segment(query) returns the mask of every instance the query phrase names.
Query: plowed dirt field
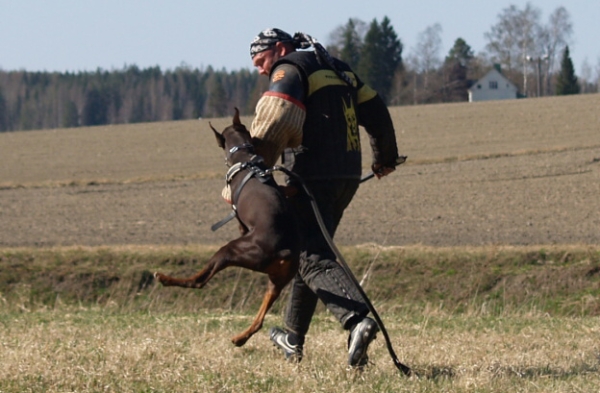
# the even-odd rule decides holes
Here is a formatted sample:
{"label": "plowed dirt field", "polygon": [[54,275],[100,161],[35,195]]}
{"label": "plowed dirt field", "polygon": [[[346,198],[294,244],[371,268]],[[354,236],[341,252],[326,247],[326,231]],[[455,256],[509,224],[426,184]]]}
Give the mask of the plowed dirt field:
{"label": "plowed dirt field", "polygon": [[[450,246],[576,244],[600,244],[600,94],[565,97],[391,108],[401,153],[408,156],[408,162],[387,178],[363,182],[336,235],[336,242],[341,245],[361,244]],[[189,244],[221,244],[237,235],[237,226],[233,222],[213,233],[209,227],[231,211],[220,197],[226,168],[207,121],[203,120],[7,133],[0,134],[0,247],[140,244],[144,245]],[[365,174],[370,164],[369,143],[363,138]],[[230,123],[230,118],[210,120],[220,130]],[[242,118],[244,124],[251,124],[251,118]]]}

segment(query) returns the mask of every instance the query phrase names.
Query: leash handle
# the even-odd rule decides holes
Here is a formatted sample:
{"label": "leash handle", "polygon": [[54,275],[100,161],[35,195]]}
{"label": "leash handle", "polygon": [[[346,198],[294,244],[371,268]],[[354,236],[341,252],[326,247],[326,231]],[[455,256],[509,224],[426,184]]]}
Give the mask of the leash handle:
{"label": "leash handle", "polygon": [[[362,177],[361,176],[360,183],[362,183],[369,180],[375,176],[375,172],[372,171],[370,172]],[[407,158],[407,156],[399,156],[396,158],[395,165],[396,166],[397,166],[402,164],[406,162]]]}

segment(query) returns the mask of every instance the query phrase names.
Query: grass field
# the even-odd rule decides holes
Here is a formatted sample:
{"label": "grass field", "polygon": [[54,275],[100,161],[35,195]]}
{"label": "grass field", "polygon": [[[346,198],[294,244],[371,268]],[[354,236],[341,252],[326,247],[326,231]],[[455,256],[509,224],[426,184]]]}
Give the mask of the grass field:
{"label": "grass field", "polygon": [[[215,310],[192,313],[180,312],[176,309],[171,313],[129,312],[109,307],[61,307],[30,312],[3,310],[0,316],[0,392],[336,392],[597,392],[600,387],[600,366],[597,340],[600,330],[598,318],[553,317],[541,314],[509,315],[490,317],[479,314],[451,316],[435,311],[418,314],[387,313],[387,329],[396,340],[398,356],[412,366],[416,375],[407,379],[394,367],[380,337],[373,343],[370,353],[371,363],[365,372],[357,373],[345,369],[345,335],[341,333],[337,323],[322,313],[313,322],[305,358],[299,366],[285,363],[265,335],[257,335],[243,348],[234,348],[227,339],[246,325],[249,316]],[[275,316],[268,316],[267,323],[271,326],[279,321]]]}
{"label": "grass field", "polygon": [[[401,151],[410,160],[388,178],[363,184],[343,219],[336,241],[385,321],[400,360],[414,368],[418,375],[406,380],[395,370],[380,336],[372,347],[368,372],[358,374],[345,370],[346,335],[321,307],[308,336],[305,359],[300,366],[287,365],[271,345],[264,330],[242,348],[233,348],[228,339],[250,323],[264,287],[263,276],[233,269],[220,273],[204,291],[161,288],[153,282],[151,272],[157,269],[182,275],[198,270],[216,247],[237,234],[234,224],[213,233],[208,227],[229,212],[219,197],[225,166],[206,120],[8,133],[0,134],[0,392],[424,392],[600,392],[600,113],[600,94],[496,102],[391,108]],[[280,324],[283,302],[278,301],[264,328]],[[231,119],[210,119],[220,129]],[[364,165],[365,173],[370,160],[366,151]]]}

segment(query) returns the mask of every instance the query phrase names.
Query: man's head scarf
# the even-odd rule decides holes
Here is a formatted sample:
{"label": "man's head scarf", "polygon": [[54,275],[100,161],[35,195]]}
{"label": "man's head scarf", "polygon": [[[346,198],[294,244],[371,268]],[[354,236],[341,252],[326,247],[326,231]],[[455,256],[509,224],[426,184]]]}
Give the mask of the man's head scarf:
{"label": "man's head scarf", "polygon": [[308,49],[317,41],[305,34],[300,32],[294,34],[294,36],[278,28],[270,28],[262,31],[254,38],[250,45],[250,54],[252,58],[257,54],[271,48],[278,42],[289,43],[296,49]]}
{"label": "man's head scarf", "polygon": [[264,51],[269,49],[273,46],[278,42],[292,42],[293,40],[292,36],[286,32],[282,30],[275,28],[270,28],[262,31],[254,38],[250,45],[250,54],[253,59],[256,54]]}
{"label": "man's head scarf", "polygon": [[250,45],[250,54],[252,59],[259,53],[269,49],[279,42],[287,43],[291,43],[295,49],[306,49],[313,47],[318,58],[323,60],[326,64],[330,66],[341,79],[350,86],[354,86],[352,80],[344,73],[338,70],[334,63],[333,59],[324,47],[315,39],[310,35],[300,32],[295,33],[293,37],[288,33],[278,28],[270,28],[262,31],[254,38]]}

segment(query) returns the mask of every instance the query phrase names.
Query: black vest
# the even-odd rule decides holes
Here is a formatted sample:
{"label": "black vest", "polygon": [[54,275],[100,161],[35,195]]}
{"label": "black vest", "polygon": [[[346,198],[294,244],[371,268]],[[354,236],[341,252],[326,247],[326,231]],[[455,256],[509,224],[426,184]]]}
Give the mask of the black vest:
{"label": "black vest", "polygon": [[321,64],[313,51],[297,51],[287,55],[274,64],[273,70],[282,63],[292,64],[300,69],[305,86],[305,97],[306,117],[303,127],[302,148],[294,149],[295,159],[292,170],[306,180],[347,179],[359,179],[361,175],[361,151],[357,111],[357,88],[361,88],[362,82],[358,81],[348,65],[336,59],[336,67],[347,74],[353,80],[355,87],[350,87],[342,80],[325,64]]}

